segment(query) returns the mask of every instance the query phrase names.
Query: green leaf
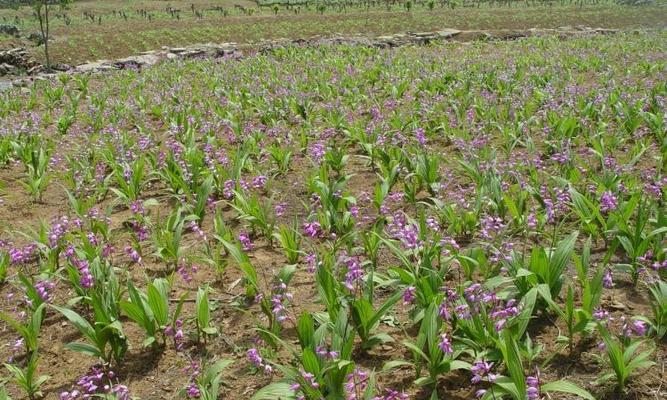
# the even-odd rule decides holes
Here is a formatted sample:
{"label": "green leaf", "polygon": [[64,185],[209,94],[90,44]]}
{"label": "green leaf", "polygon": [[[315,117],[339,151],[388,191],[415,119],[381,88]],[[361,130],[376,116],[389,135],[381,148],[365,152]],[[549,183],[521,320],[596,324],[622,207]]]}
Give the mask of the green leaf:
{"label": "green leaf", "polygon": [[[517,394],[519,395],[516,399],[522,399],[526,398],[526,390],[524,369],[520,357],[516,341],[512,335],[508,330],[503,331],[501,349],[505,363],[509,372],[510,377]],[[505,389],[509,390],[510,385],[506,385]],[[497,380],[496,384],[503,381]]]}
{"label": "green leaf", "polygon": [[148,303],[153,313],[155,319],[160,327],[166,326],[168,322],[168,298],[166,293],[162,290],[157,287],[153,284],[149,284],[147,290]]}
{"label": "green leaf", "polygon": [[156,342],[156,340],[155,336],[149,336],[142,342],[142,346],[144,347],[148,347],[152,345]]}
{"label": "green leaf", "polygon": [[237,245],[228,242],[222,239],[221,242],[226,249],[232,256],[240,268],[249,284],[253,287],[254,290],[259,290],[256,271],[254,267],[251,263],[248,257],[245,253],[241,251]]}
{"label": "green leaf", "polygon": [[197,319],[198,327],[204,331],[204,329],[209,328],[210,322],[210,310],[208,296],[208,288],[203,289],[199,287],[197,294],[196,302],[197,314]]}
{"label": "green leaf", "polygon": [[119,304],[120,308],[126,315],[126,316],[140,325],[145,329],[146,329],[144,316],[141,311],[139,306],[134,303],[126,301],[121,301]]}
{"label": "green leaf", "polygon": [[300,344],[303,349],[310,347],[314,345],[313,341],[314,333],[314,325],[313,320],[310,314],[305,311],[300,317],[298,321],[297,327],[297,331]]}
{"label": "green leaf", "polygon": [[381,371],[383,372],[402,367],[407,366],[411,366],[415,365],[411,362],[404,360],[393,360],[384,364]]}
{"label": "green leaf", "polygon": [[418,347],[414,344],[410,342],[404,340],[403,344],[411,350],[423,358],[427,363],[430,362],[430,358]]}
{"label": "green leaf", "polygon": [[207,327],[202,329],[203,332],[209,335],[216,335],[218,332],[217,328],[213,327]]}
{"label": "green leaf", "polygon": [[316,376],[318,376],[320,372],[320,363],[319,359],[315,353],[311,348],[307,348],[303,351],[302,358],[302,364],[306,372],[312,373]]}
{"label": "green leaf", "polygon": [[72,310],[66,308],[55,306],[51,306],[57,311],[64,315],[68,320],[76,326],[78,330],[92,342],[97,342],[96,332],[89,322]]}
{"label": "green leaf", "polygon": [[295,392],[291,389],[291,385],[289,383],[281,382],[276,382],[278,383],[273,383],[260,389],[252,396],[251,400],[290,400],[295,399]]}
{"label": "green leaf", "polygon": [[452,360],[450,364],[450,370],[470,370],[473,366],[469,363],[464,361],[458,360]]}
{"label": "green leaf", "polygon": [[374,313],[370,319],[367,324],[369,330],[373,328],[378,324],[380,320],[392,306],[402,298],[403,294],[401,291],[397,291],[396,293],[386,300],[380,308]]}
{"label": "green leaf", "polygon": [[420,377],[414,381],[414,384],[419,387],[428,386],[426,385],[430,385],[435,382],[434,381],[431,377]]}
{"label": "green leaf", "polygon": [[[495,386],[500,389],[500,394],[508,393],[514,400],[522,400],[527,399],[526,395],[521,393],[519,387],[518,389],[516,385],[510,378],[502,376],[498,378],[495,382]],[[525,392],[525,383],[520,386],[524,387],[523,391]],[[484,399],[493,398],[485,396]],[[487,394],[492,393],[492,391],[488,391]]]}
{"label": "green leaf", "polygon": [[589,392],[571,382],[564,380],[557,381],[551,382],[541,385],[541,392],[559,392],[573,394],[582,398],[589,400],[597,400]]}
{"label": "green leaf", "polygon": [[74,342],[72,343],[67,343],[64,347],[70,350],[85,354],[94,357],[103,357],[102,351],[96,347],[86,343],[82,343]]}

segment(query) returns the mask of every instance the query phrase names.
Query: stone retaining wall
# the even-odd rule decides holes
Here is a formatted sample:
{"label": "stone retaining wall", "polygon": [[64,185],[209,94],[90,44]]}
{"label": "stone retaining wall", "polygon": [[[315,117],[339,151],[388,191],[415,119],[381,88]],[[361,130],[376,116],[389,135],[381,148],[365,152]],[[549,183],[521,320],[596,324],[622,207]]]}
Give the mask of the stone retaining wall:
{"label": "stone retaining wall", "polygon": [[[138,70],[152,66],[166,60],[202,58],[240,57],[253,52],[267,53],[276,48],[295,45],[300,46],[332,45],[339,44],[360,45],[386,48],[407,45],[422,45],[445,41],[455,41],[464,42],[482,40],[513,40],[533,36],[556,35],[563,38],[615,33],[619,30],[598,28],[566,26],[552,29],[462,31],[451,29],[446,29],[429,32],[403,33],[373,37],[354,36],[346,37],[313,37],[305,39],[278,39],[240,45],[233,43],[214,44],[210,43],[178,48],[164,48],[117,60],[101,60],[72,67],[59,65],[58,70],[70,73],[88,73],[130,68]],[[0,83],[0,90],[13,86],[25,86],[36,80],[51,79],[57,75],[53,73],[42,73],[42,67],[32,62],[29,67],[22,71],[35,71],[35,75]],[[19,51],[25,56],[25,50],[17,49],[9,51]]]}

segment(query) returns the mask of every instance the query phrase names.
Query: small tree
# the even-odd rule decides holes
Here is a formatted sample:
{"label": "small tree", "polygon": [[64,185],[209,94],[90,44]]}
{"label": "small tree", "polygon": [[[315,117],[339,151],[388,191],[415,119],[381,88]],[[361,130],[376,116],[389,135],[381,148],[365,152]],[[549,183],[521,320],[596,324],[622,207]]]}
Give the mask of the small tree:
{"label": "small tree", "polygon": [[57,5],[64,7],[68,5],[73,0],[33,0],[29,2],[33,9],[35,16],[39,23],[41,38],[43,42],[47,70],[50,70],[51,65],[50,60],[49,48],[50,30],[50,14],[49,12],[51,7]]}

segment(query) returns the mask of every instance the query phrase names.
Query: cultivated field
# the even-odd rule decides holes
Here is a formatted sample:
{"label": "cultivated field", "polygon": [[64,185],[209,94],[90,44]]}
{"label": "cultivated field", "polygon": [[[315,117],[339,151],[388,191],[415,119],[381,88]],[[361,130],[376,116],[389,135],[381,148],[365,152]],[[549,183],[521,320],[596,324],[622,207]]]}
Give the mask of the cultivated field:
{"label": "cultivated field", "polygon": [[[662,0],[653,5],[639,7],[621,6],[609,0],[588,2],[555,1],[551,2],[501,2],[447,1],[334,1],[323,3],[314,1],[290,2],[253,2],[245,0],[132,1],[122,0],[100,1],[76,1],[65,10],[55,9],[55,18],[51,27],[53,41],[51,45],[54,62],[76,65],[86,61],[119,58],[166,46],[180,46],[209,42],[229,42],[246,43],[266,39],[289,38],[306,38],[314,35],[329,36],[343,34],[381,35],[410,31],[425,31],[449,28],[462,30],[551,28],[581,25],[593,27],[655,29],[667,25],[667,8]],[[0,35],[0,49],[18,45],[35,46],[25,37],[40,30],[30,8],[23,7],[17,10],[0,9],[0,23],[17,25],[21,33],[21,38]],[[33,52],[40,60],[43,56],[40,48],[33,47]]]}
{"label": "cultivated field", "polygon": [[[0,93],[0,356],[3,362],[0,399],[302,399],[307,400],[502,399],[662,399],[667,397],[667,209],[667,108],[667,32],[658,30],[572,38],[545,36],[502,42],[447,43],[382,49],[358,45],[290,46],[214,60],[166,60],[151,68],[91,74],[66,74]],[[480,9],[334,14],[274,18],[270,15],[237,17],[244,28],[301,21],[316,29],[355,23],[379,13],[388,19],[444,27],[437,15],[502,15],[505,9],[483,5]],[[657,23],[658,10],[602,5],[620,18],[637,13],[636,25]],[[155,17],[170,32],[204,29],[207,23],[183,16],[181,20]],[[514,19],[534,27],[533,8],[525,6]],[[159,32],[132,16],[126,23],[144,33]],[[168,2],[140,2],[157,14]],[[90,37],[103,37],[105,22],[90,29]],[[69,38],[82,53],[97,47]],[[222,39],[226,28],[216,27],[209,40]],[[543,24],[560,26],[567,16]],[[76,8],[103,6],[82,1]]]}

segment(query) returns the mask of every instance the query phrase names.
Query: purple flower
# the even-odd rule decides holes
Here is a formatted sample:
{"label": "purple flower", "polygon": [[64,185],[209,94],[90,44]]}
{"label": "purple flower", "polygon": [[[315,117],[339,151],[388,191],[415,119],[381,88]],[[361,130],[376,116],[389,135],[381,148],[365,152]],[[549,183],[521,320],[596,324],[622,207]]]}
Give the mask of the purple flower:
{"label": "purple flower", "polygon": [[323,233],[322,230],[320,223],[316,221],[312,222],[305,222],[303,225],[303,230],[305,234],[309,237],[313,238],[317,237],[321,237]]}
{"label": "purple flower", "polygon": [[287,203],[280,203],[275,206],[275,215],[278,217],[283,216],[285,212],[287,207]]}
{"label": "purple flower", "polygon": [[361,400],[361,398],[357,395],[362,393],[366,390],[368,383],[369,376],[368,372],[366,372],[358,368],[355,368],[354,371],[346,376],[345,390],[347,391],[348,395],[345,400]]}
{"label": "purple flower", "polygon": [[256,348],[252,348],[247,351],[247,356],[250,362],[255,366],[259,368],[263,364],[263,360],[259,354],[259,352]]}
{"label": "purple flower", "polygon": [[303,371],[300,372],[300,373],[302,377],[307,384],[314,389],[318,389],[319,388],[319,384],[316,380],[314,374]]}
{"label": "purple flower", "polygon": [[354,291],[356,286],[361,283],[364,273],[361,261],[358,257],[347,257],[345,262],[347,266],[347,271],[343,283],[345,287],[351,291]]}
{"label": "purple flower", "polygon": [[190,283],[191,282],[193,278],[193,274],[196,273],[197,269],[198,269],[195,265],[191,265],[189,269],[185,262],[181,262],[177,270],[178,274],[180,275],[182,280],[186,283]]}
{"label": "purple flower", "polygon": [[451,319],[451,315],[448,310],[447,305],[445,301],[444,301],[440,304],[439,309],[439,316],[445,320],[448,321]]}
{"label": "purple flower", "polygon": [[453,353],[453,349],[451,344],[451,340],[448,338],[447,334],[442,334],[440,337],[440,342],[438,346],[443,353],[449,354]]}
{"label": "purple flower", "polygon": [[480,234],[482,238],[489,240],[493,239],[496,235],[506,227],[506,225],[501,218],[497,217],[487,216],[481,220],[481,229]]}
{"label": "purple flower", "polygon": [[403,304],[405,305],[414,303],[416,299],[415,292],[416,294],[416,288],[413,286],[409,286],[404,290],[403,297]]}
{"label": "purple flower", "polygon": [[310,156],[316,164],[319,164],[324,156],[326,152],[326,149],[324,143],[320,141],[314,143],[309,147],[308,152]]}
{"label": "purple flower", "polygon": [[324,359],[328,359],[332,360],[337,358],[338,356],[338,352],[334,351],[330,351],[326,349],[326,347],[321,346],[317,346],[316,349],[316,353],[319,356]]}
{"label": "purple flower", "polygon": [[480,382],[487,376],[489,382],[494,382],[496,378],[496,374],[491,374],[490,372],[494,364],[495,363],[490,363],[483,361],[478,361],[472,366],[471,371],[473,374],[471,381],[474,385]]}
{"label": "purple flower", "polygon": [[51,296],[49,292],[50,291],[55,288],[55,284],[47,280],[42,280],[35,284],[35,289],[38,295],[43,302],[49,303],[51,300]]}
{"label": "purple flower", "polygon": [[265,363],[261,356],[260,356],[259,352],[256,348],[252,348],[247,351],[247,356],[250,362],[258,369],[263,368],[265,373],[269,374],[273,372],[273,368],[269,364]]}
{"label": "purple flower", "polygon": [[310,273],[314,273],[316,270],[318,264],[317,255],[313,253],[310,253],[306,255],[305,260],[308,266],[306,270]]}
{"label": "purple flower", "polygon": [[135,201],[130,204],[130,210],[131,210],[133,214],[144,215],[145,215],[145,212],[142,201]]}
{"label": "purple flower", "polygon": [[427,142],[425,134],[425,130],[422,128],[417,128],[414,132],[415,139],[418,141],[420,145],[425,146]]}
{"label": "purple flower", "polygon": [[618,204],[617,199],[611,191],[606,191],[601,195],[600,202],[600,213],[606,214],[617,209]]}
{"label": "purple flower", "polygon": [[111,393],[115,395],[117,400],[130,400],[130,395],[128,387],[124,385],[114,385],[111,390]]}
{"label": "purple flower", "polygon": [[238,239],[241,244],[244,251],[250,251],[253,249],[253,245],[248,234],[244,232],[240,233]]}
{"label": "purple flower", "polygon": [[199,398],[201,395],[200,391],[196,383],[192,382],[188,387],[186,392],[189,398]]}
{"label": "purple flower", "polygon": [[225,199],[230,200],[234,197],[235,183],[233,180],[228,180],[224,182],[223,192],[223,196]]}
{"label": "purple flower", "polygon": [[637,336],[645,336],[647,331],[647,326],[645,322],[640,320],[634,320],[630,328]]}
{"label": "purple flower", "polygon": [[262,175],[255,177],[252,182],[252,187],[256,189],[263,189],[265,186],[268,179],[266,176]]}
{"label": "purple flower", "polygon": [[610,313],[604,309],[598,308],[596,309],[595,309],[592,315],[595,320],[600,321],[604,321],[610,318]]}
{"label": "purple flower", "polygon": [[142,260],[142,258],[138,251],[131,246],[126,246],[125,251],[131,260],[133,262],[141,264]]}
{"label": "purple flower", "polygon": [[409,395],[405,393],[401,392],[388,388],[384,390],[387,392],[384,396],[377,396],[372,399],[374,400],[405,400],[409,399]]}
{"label": "purple flower", "polygon": [[530,213],[527,218],[527,222],[526,224],[529,229],[534,229],[537,227],[538,223],[537,219],[534,213]]}
{"label": "purple flower", "polygon": [[70,258],[71,264],[78,269],[80,277],[79,283],[84,289],[88,289],[93,287],[95,283],[95,280],[89,269],[89,264],[87,260],[79,259],[74,256]]}
{"label": "purple flower", "polygon": [[610,269],[606,269],[606,270],[603,277],[603,287],[609,289],[613,287],[613,280],[612,273]]}
{"label": "purple flower", "polygon": [[526,379],[527,391],[527,395],[528,399],[532,400],[539,399],[539,393],[540,395],[539,386],[539,381],[538,377],[534,376],[527,376]]}
{"label": "purple flower", "polygon": [[70,391],[63,392],[58,396],[62,400],[75,400],[96,398],[98,394],[114,394],[118,400],[129,400],[130,396],[128,388],[123,385],[113,385],[113,381],[116,376],[113,371],[97,366],[91,368],[88,373],[77,380],[77,388]]}
{"label": "purple flower", "polygon": [[470,307],[466,304],[462,304],[457,306],[456,306],[454,310],[458,319],[469,319],[471,316],[469,308]]}
{"label": "purple flower", "polygon": [[273,295],[271,299],[272,309],[272,313],[275,317],[277,322],[282,324],[284,322],[288,319],[288,311],[286,306],[288,302],[292,300],[292,295],[289,293],[278,293]]}

